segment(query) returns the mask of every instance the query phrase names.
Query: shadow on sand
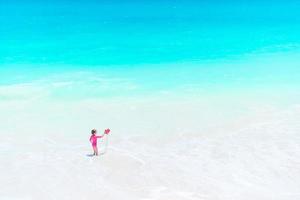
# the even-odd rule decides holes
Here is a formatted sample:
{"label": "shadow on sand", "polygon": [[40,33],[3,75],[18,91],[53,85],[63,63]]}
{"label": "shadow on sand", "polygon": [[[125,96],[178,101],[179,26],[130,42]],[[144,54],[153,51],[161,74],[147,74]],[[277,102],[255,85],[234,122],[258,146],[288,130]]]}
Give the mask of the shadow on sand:
{"label": "shadow on sand", "polygon": [[[92,154],[86,154],[87,157],[93,157],[97,155]],[[104,155],[105,153],[106,152],[102,152],[98,154],[98,156]]]}

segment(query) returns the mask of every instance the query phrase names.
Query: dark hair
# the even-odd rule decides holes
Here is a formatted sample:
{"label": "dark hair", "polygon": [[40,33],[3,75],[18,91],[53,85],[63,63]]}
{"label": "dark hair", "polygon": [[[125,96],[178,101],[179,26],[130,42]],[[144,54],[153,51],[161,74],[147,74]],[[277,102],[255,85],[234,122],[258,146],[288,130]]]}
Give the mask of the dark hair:
{"label": "dark hair", "polygon": [[91,134],[95,134],[97,132],[96,129],[92,129],[91,132]]}

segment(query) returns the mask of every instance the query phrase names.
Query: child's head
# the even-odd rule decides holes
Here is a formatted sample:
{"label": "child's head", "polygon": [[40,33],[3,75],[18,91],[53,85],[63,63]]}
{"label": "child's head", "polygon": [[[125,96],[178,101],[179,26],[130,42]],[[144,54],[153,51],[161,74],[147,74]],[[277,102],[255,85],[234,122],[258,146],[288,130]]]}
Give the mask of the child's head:
{"label": "child's head", "polygon": [[93,135],[97,133],[97,130],[96,129],[92,129],[91,131],[91,135],[92,133]]}

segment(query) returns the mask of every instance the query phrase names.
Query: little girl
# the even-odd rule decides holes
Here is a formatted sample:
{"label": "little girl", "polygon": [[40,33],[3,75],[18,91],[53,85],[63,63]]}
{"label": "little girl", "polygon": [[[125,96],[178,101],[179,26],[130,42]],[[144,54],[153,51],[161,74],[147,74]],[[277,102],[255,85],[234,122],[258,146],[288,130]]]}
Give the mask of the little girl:
{"label": "little girl", "polygon": [[103,134],[104,135],[97,136],[96,133],[97,135],[97,131],[98,130],[95,129],[91,130],[91,134],[92,134],[90,137],[90,141],[92,145],[94,153],[92,154],[98,156],[97,140],[98,138],[102,138],[105,134],[108,134],[110,130],[108,129],[105,130]]}

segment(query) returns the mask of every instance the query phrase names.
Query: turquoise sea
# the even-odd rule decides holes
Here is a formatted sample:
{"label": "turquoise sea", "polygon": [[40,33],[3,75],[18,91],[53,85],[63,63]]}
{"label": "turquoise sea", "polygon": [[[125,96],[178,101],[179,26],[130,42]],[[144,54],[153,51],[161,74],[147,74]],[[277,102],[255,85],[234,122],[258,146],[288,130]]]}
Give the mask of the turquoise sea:
{"label": "turquoise sea", "polygon": [[[204,93],[225,92],[229,90],[245,91],[249,88],[255,90],[264,87],[267,91],[285,88],[281,91],[292,90],[299,86],[300,75],[298,58],[300,50],[300,2],[295,0],[287,1],[272,0],[256,1],[209,0],[199,1],[168,0],[164,1],[132,0],[94,1],[73,1],[1,0],[0,8],[0,100],[12,99],[20,97],[35,95],[36,88],[44,87],[42,91],[47,91],[47,98],[62,99],[112,97],[158,96],[171,93],[175,96],[190,95],[200,96]],[[20,85],[24,87],[21,92],[17,89]]]}

